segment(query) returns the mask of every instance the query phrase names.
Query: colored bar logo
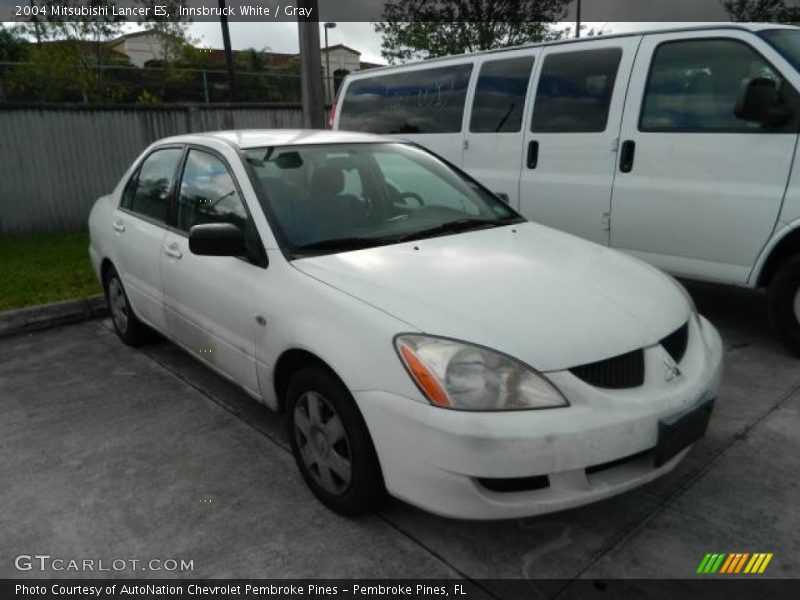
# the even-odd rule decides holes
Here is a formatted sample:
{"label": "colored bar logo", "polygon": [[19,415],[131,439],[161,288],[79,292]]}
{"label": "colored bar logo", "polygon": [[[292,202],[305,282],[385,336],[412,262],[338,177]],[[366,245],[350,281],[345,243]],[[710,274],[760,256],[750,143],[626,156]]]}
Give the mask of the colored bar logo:
{"label": "colored bar logo", "polygon": [[717,573],[724,574],[763,574],[774,553],[707,553],[698,567],[696,572],[700,574],[713,574]]}

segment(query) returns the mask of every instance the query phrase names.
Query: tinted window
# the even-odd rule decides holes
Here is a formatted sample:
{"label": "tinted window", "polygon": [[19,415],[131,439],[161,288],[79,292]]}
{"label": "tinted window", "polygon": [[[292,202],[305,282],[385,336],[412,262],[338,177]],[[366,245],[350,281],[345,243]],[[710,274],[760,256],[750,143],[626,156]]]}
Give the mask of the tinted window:
{"label": "tinted window", "polygon": [[233,179],[223,162],[214,156],[197,150],[190,150],[185,165],[180,189],[177,213],[177,228],[188,232],[196,224],[227,222],[234,224],[244,231],[246,229],[247,215]]}
{"label": "tinted window", "polygon": [[252,166],[253,183],[260,191],[262,206],[284,247],[299,254],[337,252],[397,242],[417,236],[438,235],[448,234],[447,229],[438,231],[443,224],[455,222],[466,229],[499,226],[520,220],[514,211],[491,194],[424,150],[405,144],[383,143],[350,144],[274,147],[245,150],[245,157]]}
{"label": "tinted window", "polygon": [[600,132],[605,131],[618,68],[622,53],[620,49],[602,49],[598,50],[551,54],[545,58],[536,93],[532,126],[533,132]]}
{"label": "tinted window", "polygon": [[438,68],[413,71],[356,80],[348,86],[342,105],[342,112],[339,122],[339,129],[380,133],[451,133],[461,131],[466,94],[472,69],[471,63]]}
{"label": "tinted window", "polygon": [[474,98],[470,124],[470,132],[516,132],[520,130],[529,80],[534,60],[532,56],[504,60],[498,60],[484,63],[481,67]]}
{"label": "tinted window", "polygon": [[736,117],[735,108],[741,93],[749,81],[755,78],[769,78],[775,82],[779,95],[792,95],[793,91],[767,62],[747,44],[732,40],[715,39],[664,43],[659,46],[653,58],[641,114],[640,129],[644,131],[758,131],[762,126],[758,123],[745,121]]}
{"label": "tinted window", "polygon": [[479,216],[481,206],[471,200],[464,194],[462,182],[453,179],[449,173],[420,169],[419,164],[410,157],[397,153],[376,153],[374,157],[385,181],[392,189],[397,191],[402,203],[413,209],[418,209],[423,206],[428,207],[441,207],[465,213],[470,216]]}
{"label": "tinted window", "polygon": [[760,32],[760,35],[769,43],[787,60],[797,69],[800,69],[800,32],[796,29],[774,29]]}
{"label": "tinted window", "polygon": [[137,173],[126,186],[122,201],[122,206],[132,211],[156,220],[160,222],[165,222],[170,190],[171,190],[177,165],[183,153],[183,149],[171,148],[153,152],[144,160]]}

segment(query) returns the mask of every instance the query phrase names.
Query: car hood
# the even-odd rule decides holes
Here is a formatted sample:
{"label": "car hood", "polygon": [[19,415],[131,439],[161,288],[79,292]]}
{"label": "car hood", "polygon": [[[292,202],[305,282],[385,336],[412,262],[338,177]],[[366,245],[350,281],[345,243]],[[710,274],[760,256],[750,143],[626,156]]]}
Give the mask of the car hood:
{"label": "car hood", "polygon": [[687,321],[691,310],[681,290],[668,277],[648,265],[623,254],[537,224],[525,223],[361,250],[294,260],[293,265],[305,274],[380,309],[409,324],[409,329],[475,343],[505,352],[542,371],[558,370],[597,361],[656,343]]}

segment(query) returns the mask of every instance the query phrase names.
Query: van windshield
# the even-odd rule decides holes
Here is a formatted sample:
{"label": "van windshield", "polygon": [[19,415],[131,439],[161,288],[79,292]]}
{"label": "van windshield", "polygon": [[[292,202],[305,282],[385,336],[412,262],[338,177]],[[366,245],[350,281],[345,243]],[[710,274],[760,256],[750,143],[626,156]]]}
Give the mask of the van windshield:
{"label": "van windshield", "polygon": [[800,71],[800,29],[771,29],[760,32],[760,36],[776,49],[785,59],[791,63],[794,68]]}
{"label": "van windshield", "polygon": [[271,147],[244,150],[263,207],[282,246],[294,258],[366,248],[484,228],[496,227],[524,221],[516,212],[485,189],[424,150],[403,143],[361,143],[347,144]]}

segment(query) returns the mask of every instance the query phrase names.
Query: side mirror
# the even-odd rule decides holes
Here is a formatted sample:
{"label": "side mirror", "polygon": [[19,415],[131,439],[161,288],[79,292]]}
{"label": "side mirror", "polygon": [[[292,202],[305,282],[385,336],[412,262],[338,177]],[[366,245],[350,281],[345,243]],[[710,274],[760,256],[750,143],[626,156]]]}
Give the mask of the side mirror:
{"label": "side mirror", "polygon": [[773,79],[760,77],[750,80],[742,91],[734,110],[736,117],[745,121],[756,122],[768,127],[778,127],[792,119],[793,113],[790,109],[780,104],[778,97],[778,89]]}
{"label": "side mirror", "polygon": [[212,223],[193,226],[189,233],[189,249],[193,254],[205,256],[245,256],[247,252],[243,232],[233,224],[227,223]]}

